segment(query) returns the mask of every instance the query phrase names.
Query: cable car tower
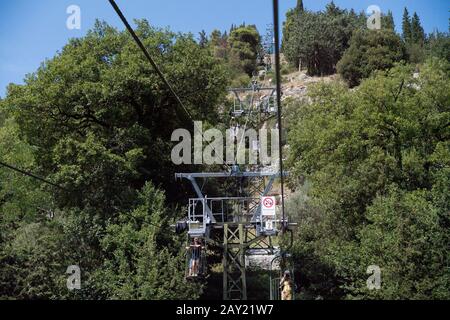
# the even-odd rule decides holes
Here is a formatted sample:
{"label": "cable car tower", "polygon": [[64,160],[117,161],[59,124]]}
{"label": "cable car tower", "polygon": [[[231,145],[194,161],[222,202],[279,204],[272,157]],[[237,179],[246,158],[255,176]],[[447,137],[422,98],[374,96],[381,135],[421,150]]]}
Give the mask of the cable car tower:
{"label": "cable car tower", "polygon": [[[246,261],[246,255],[254,249],[273,255],[276,250],[272,241],[272,237],[277,236],[287,224],[287,219],[283,219],[277,206],[280,202],[279,197],[265,197],[271,194],[274,181],[281,176],[278,167],[265,167],[261,165],[242,165],[236,164],[236,157],[234,163],[229,163],[226,171],[218,172],[176,173],[176,178],[190,181],[197,197],[188,200],[186,221],[181,222],[186,226],[190,243],[195,239],[201,239],[205,245],[213,243],[215,247],[221,248],[222,252],[223,280],[223,300],[229,300],[238,299],[247,300]],[[276,93],[276,87],[263,87],[255,79],[249,88],[232,88],[228,90],[235,100],[230,111],[232,117],[231,124],[232,128],[259,129],[277,114]],[[201,179],[215,179],[232,181],[236,187],[233,196],[219,196],[210,197],[203,193],[200,183]],[[252,152],[258,152],[259,145],[247,145],[242,137],[234,137],[237,148],[245,148]],[[274,209],[271,214],[264,214],[262,198],[272,204]],[[188,268],[192,267],[189,262],[191,259],[188,252]],[[200,265],[205,264],[200,257]]]}
{"label": "cable car tower", "polygon": [[[235,161],[228,163],[227,170],[221,172],[175,173],[176,178],[189,180],[196,194],[195,198],[189,199],[186,220],[178,223],[175,228],[180,232],[187,229],[189,241],[188,252],[188,277],[195,279],[205,276],[206,264],[205,245],[212,243],[222,249],[223,281],[223,296],[224,300],[237,299],[247,300],[247,288],[245,258],[249,250],[257,248],[270,253],[275,250],[271,238],[287,230],[289,224],[284,213],[283,192],[283,181],[287,173],[283,171],[281,145],[279,145],[279,168],[265,168],[261,166],[241,166]],[[234,88],[229,90],[235,97],[232,111],[232,126],[242,126],[246,128],[260,128],[267,120],[276,115],[278,129],[281,134],[281,97],[279,43],[278,0],[273,0],[274,14],[274,41],[275,45],[276,87],[262,87],[254,80],[249,88]],[[193,120],[189,111],[159,68],[142,42],[132,28],[114,0],[108,0],[141,50],[160,78],[175,98],[179,107]],[[232,196],[208,197],[198,185],[198,180],[208,178],[234,180],[239,194]],[[281,179],[281,213],[276,208],[276,197],[266,197],[271,191],[276,178]],[[259,145],[246,147],[245,139],[235,139],[238,148],[259,149]],[[264,207],[272,208],[269,213],[264,213]]]}

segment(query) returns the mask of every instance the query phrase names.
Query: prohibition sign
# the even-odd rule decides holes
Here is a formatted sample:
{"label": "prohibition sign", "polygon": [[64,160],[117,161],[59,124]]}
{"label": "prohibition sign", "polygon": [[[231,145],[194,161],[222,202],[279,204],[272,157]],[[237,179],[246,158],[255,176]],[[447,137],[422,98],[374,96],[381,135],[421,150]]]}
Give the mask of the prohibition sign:
{"label": "prohibition sign", "polygon": [[272,198],[271,198],[268,197],[263,200],[263,206],[268,209],[272,208],[274,204],[274,202]]}

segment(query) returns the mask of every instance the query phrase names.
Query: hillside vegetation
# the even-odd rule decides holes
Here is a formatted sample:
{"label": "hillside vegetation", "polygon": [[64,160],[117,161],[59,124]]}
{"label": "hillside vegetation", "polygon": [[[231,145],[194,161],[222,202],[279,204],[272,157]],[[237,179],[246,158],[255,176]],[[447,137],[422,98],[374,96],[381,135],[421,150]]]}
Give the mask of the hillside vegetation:
{"label": "hillside vegetation", "polygon": [[[450,299],[450,45],[448,33],[425,34],[417,12],[412,15],[405,9],[401,34],[397,35],[391,11],[382,16],[382,30],[367,30],[365,14],[339,8],[332,2],[321,12],[312,12],[299,0],[296,7],[288,11],[283,28],[283,120],[286,131],[287,170],[291,172],[288,182],[287,213],[297,224],[291,253],[299,299]],[[193,130],[192,124],[127,32],[118,30],[103,22],[99,22],[83,37],[70,40],[61,51],[27,76],[23,85],[10,84],[5,99],[0,100],[0,160],[48,179],[60,187],[51,186],[0,166],[0,299],[194,299],[219,296],[222,279],[215,274],[207,285],[185,280],[185,237],[176,235],[169,226],[185,215],[186,200],[192,193],[189,185],[175,181],[173,173],[223,169],[200,166],[175,166],[171,160],[171,133],[178,128]],[[227,86],[248,86],[252,78],[257,77],[266,84],[274,84],[274,71],[269,57],[273,54],[272,33],[261,34],[254,25],[234,25],[227,31],[203,32],[197,37],[154,27],[144,20],[136,20],[136,31],[194,118],[203,121],[205,127],[224,128],[229,122]],[[68,265],[80,265],[83,289],[69,291],[66,286]],[[372,265],[380,266],[382,283],[380,290],[368,290],[366,269]],[[262,288],[268,284],[267,275],[250,277],[257,298],[264,298]],[[208,195],[231,186],[209,183],[204,190]]]}

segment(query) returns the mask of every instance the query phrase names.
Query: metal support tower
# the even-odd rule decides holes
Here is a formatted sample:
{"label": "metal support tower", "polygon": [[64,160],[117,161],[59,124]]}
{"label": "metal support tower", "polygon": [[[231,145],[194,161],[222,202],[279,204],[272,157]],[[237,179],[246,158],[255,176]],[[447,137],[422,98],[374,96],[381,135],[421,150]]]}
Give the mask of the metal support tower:
{"label": "metal support tower", "polygon": [[259,85],[257,81],[253,81],[250,87],[244,88],[230,88],[229,92],[234,94],[234,103],[232,113],[233,116],[238,117],[246,116],[252,119],[253,125],[257,125],[275,115],[276,113],[276,87],[264,87]]}
{"label": "metal support tower", "polygon": [[274,250],[270,237],[262,236],[258,236],[253,228],[241,223],[237,224],[233,223],[225,223],[223,231],[223,300],[247,300],[246,264],[246,254],[249,249],[260,249],[267,250],[268,253],[272,253]]}
{"label": "metal support tower", "polygon": [[[238,166],[235,159],[228,172],[176,173],[175,178],[189,180],[192,185],[197,197],[189,200],[187,223],[190,237],[202,237],[207,242],[215,242],[215,247],[222,248],[223,278],[223,300],[247,300],[246,261],[246,255],[251,253],[250,249],[257,249],[270,254],[275,251],[270,237],[278,235],[278,228],[268,229],[265,224],[265,218],[261,213],[261,197],[269,195],[275,179],[280,178],[280,171],[274,168],[263,170],[261,166],[252,166],[245,169]],[[249,88],[233,88],[228,91],[234,95],[234,105],[232,111],[232,127],[242,124],[244,129],[251,128],[258,130],[262,124],[276,115],[277,106],[275,98],[276,88],[261,86],[254,80]],[[207,197],[199,186],[199,179],[241,179],[241,188],[238,195],[232,196]],[[241,146],[246,149],[244,141],[235,141]],[[284,221],[278,220],[281,226]],[[241,189],[246,189],[242,194]],[[287,176],[286,171],[282,175]]]}
{"label": "metal support tower", "polygon": [[224,224],[223,235],[223,300],[247,300],[246,272],[245,265],[245,254],[246,244],[244,241],[244,224],[230,224]]}

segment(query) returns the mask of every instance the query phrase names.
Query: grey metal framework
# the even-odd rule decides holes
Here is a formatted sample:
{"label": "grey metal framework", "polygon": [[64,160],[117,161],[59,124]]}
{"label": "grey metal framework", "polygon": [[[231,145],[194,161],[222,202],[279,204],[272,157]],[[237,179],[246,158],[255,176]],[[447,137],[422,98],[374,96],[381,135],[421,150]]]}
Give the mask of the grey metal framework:
{"label": "grey metal framework", "polygon": [[[212,229],[223,229],[223,242],[215,244],[223,249],[223,300],[247,299],[247,287],[246,280],[245,257],[249,249],[264,249],[269,253],[275,251],[270,237],[278,234],[276,230],[266,230],[262,220],[260,199],[269,193],[275,180],[281,174],[270,172],[247,172],[233,171],[225,172],[177,173],[176,178],[189,180],[198,197],[189,199],[187,223],[189,237],[203,237],[207,241],[212,241],[210,237]],[[259,196],[247,197],[208,197],[204,195],[196,179],[209,178],[228,178],[231,177],[243,177],[250,181],[248,192]]]}
{"label": "grey metal framework", "polygon": [[242,300],[247,300],[247,289],[246,276],[245,259],[247,251],[254,249],[266,249],[268,254],[273,253],[274,249],[269,237],[258,236],[254,229],[245,224],[225,223],[223,231],[223,289],[223,300],[233,300],[237,299]]}
{"label": "grey metal framework", "polygon": [[[269,114],[274,115],[277,113],[276,92],[276,87],[263,87],[259,85],[256,81],[253,81],[251,87],[247,88],[230,88],[229,92],[233,93],[234,97],[233,107],[232,114],[237,117],[254,112],[256,114]],[[242,94],[247,94],[246,96],[242,97]],[[249,91],[252,94],[248,95]]]}
{"label": "grey metal framework", "polygon": [[[232,216],[234,219],[243,218],[236,214],[228,215],[230,209],[229,202],[238,202],[238,209],[245,213],[246,222],[256,225],[259,231],[263,231],[263,226],[261,226],[261,211],[260,198],[268,194],[270,191],[276,178],[280,177],[280,173],[266,172],[239,172],[235,173],[221,172],[203,172],[201,173],[176,173],[175,177],[179,179],[186,179],[190,181],[197,196],[198,197],[189,199],[188,214],[188,225],[194,227],[188,231],[194,235],[205,234],[208,232],[207,228],[213,224],[229,221],[228,217]],[[249,179],[249,194],[258,194],[260,197],[222,197],[208,198],[202,191],[197,180],[199,178],[228,178],[230,177],[244,177]],[[220,206],[220,211],[217,210],[217,206]],[[287,172],[284,172],[284,176],[287,176]],[[216,207],[212,208],[213,204]]]}
{"label": "grey metal framework", "polygon": [[247,300],[246,272],[245,267],[245,255],[246,243],[244,243],[244,224],[225,224],[223,232],[223,300]]}
{"label": "grey metal framework", "polygon": [[[222,249],[223,277],[223,296],[224,300],[238,299],[247,300],[246,268],[246,256],[251,250],[259,249],[263,252],[273,253],[274,249],[271,237],[278,235],[279,226],[286,223],[276,216],[268,218],[261,215],[261,197],[268,195],[272,188],[275,180],[280,177],[280,172],[276,170],[270,171],[257,171],[253,165],[253,170],[243,170],[235,163],[230,166],[230,171],[220,172],[208,172],[176,173],[174,178],[189,180],[197,197],[189,199],[187,221],[189,238],[200,237],[204,239],[205,243],[214,242],[215,246]],[[250,88],[233,88],[229,90],[235,97],[234,107],[231,111],[236,126],[239,121],[238,117],[242,116],[246,118],[244,127],[258,128],[261,123],[277,114],[276,95],[276,87],[262,87],[254,80]],[[209,197],[204,194],[199,184],[200,179],[228,179],[231,178],[241,178],[241,182],[245,189],[244,196],[236,197]],[[245,100],[241,97],[246,95]],[[288,174],[284,171],[283,176]]]}

